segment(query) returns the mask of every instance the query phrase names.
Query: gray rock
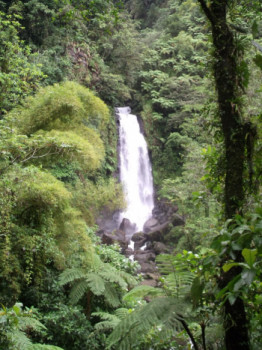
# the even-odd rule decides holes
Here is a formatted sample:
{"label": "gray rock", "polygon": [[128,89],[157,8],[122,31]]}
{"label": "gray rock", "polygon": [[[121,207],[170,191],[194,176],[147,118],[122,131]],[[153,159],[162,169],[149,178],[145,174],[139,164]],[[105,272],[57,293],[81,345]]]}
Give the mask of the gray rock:
{"label": "gray rock", "polygon": [[155,228],[158,224],[159,226],[159,224],[158,220],[154,218],[149,218],[151,219],[148,219],[145,223],[143,227],[143,231],[146,232],[148,232]]}
{"label": "gray rock", "polygon": [[156,280],[152,279],[146,279],[142,281],[141,284],[141,285],[145,285],[153,287],[157,287],[158,283]]}
{"label": "gray rock", "polygon": [[119,243],[122,249],[127,249],[128,245],[128,241],[125,237],[125,234],[122,232],[124,231],[116,230],[118,231],[114,232],[115,234],[104,232],[101,238],[103,244],[111,245],[115,243]]}
{"label": "gray rock", "polygon": [[154,251],[156,254],[157,255],[165,253],[168,253],[169,251],[167,247],[164,243],[160,242],[153,242],[153,247]]}
{"label": "gray rock", "polygon": [[156,226],[155,229],[149,232],[145,233],[145,237],[150,241],[160,241],[160,242],[164,240],[164,236],[170,231],[170,222],[166,222],[161,225]]}
{"label": "gray rock", "polygon": [[185,221],[182,216],[178,215],[179,214],[174,214],[172,217],[172,222],[173,226],[181,226],[185,225]]}
{"label": "gray rock", "polygon": [[145,236],[143,232],[138,232],[134,234],[131,239],[133,242],[137,242],[143,240],[145,240]]}
{"label": "gray rock", "polygon": [[142,240],[138,241],[134,243],[134,249],[137,250],[142,247],[146,244],[146,238],[145,238]]}
{"label": "gray rock", "polygon": [[137,251],[139,252],[135,252],[134,257],[134,259],[138,261],[140,263],[146,263],[150,261],[155,261],[155,259],[156,255],[152,252],[142,251]]}
{"label": "gray rock", "polygon": [[154,263],[152,262],[148,262],[146,263],[140,263],[141,268],[140,271],[140,272],[145,273],[154,273],[156,271],[156,267]]}

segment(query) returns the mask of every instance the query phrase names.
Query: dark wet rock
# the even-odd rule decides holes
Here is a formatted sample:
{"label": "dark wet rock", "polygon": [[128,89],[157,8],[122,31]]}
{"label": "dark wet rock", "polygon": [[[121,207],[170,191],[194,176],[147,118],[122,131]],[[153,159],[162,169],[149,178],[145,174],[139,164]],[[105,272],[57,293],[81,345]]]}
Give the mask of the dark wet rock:
{"label": "dark wet rock", "polygon": [[140,263],[143,263],[151,261],[155,261],[155,258],[156,256],[154,252],[142,251],[135,251],[134,258],[136,260]]}
{"label": "dark wet rock", "polygon": [[142,285],[146,285],[152,287],[156,287],[158,286],[158,282],[156,280],[152,279],[146,279],[142,281],[141,284]]}
{"label": "dark wet rock", "polygon": [[138,232],[133,235],[131,240],[134,242],[137,242],[145,239],[145,236],[143,232]]}
{"label": "dark wet rock", "polygon": [[128,257],[129,257],[134,254],[134,253],[133,249],[129,248],[128,247],[125,251],[125,256]]}
{"label": "dark wet rock", "polygon": [[145,246],[145,249],[146,247],[145,244],[146,246],[146,238],[145,238],[142,240],[138,241],[134,243],[134,249],[137,250],[138,250],[144,246]]}
{"label": "dark wet rock", "polygon": [[183,217],[177,214],[175,214],[174,216],[173,214],[172,221],[173,226],[181,226],[185,225],[185,221]]}
{"label": "dark wet rock", "polygon": [[145,273],[154,273],[156,271],[156,267],[154,263],[152,262],[142,262],[144,263],[140,263],[141,268],[140,271],[140,272]]}
{"label": "dark wet rock", "polygon": [[159,225],[159,221],[155,218],[151,218],[147,220],[144,225],[143,230],[144,232],[148,232],[153,230],[155,227]]}
{"label": "dark wet rock", "polygon": [[169,249],[168,248],[164,243],[160,242],[153,242],[153,249],[156,255],[167,253],[169,252]]}
{"label": "dark wet rock", "polygon": [[130,236],[134,233],[136,226],[135,224],[131,223],[131,221],[129,219],[125,218],[124,217],[119,227],[119,230],[123,231],[127,234],[126,235]]}
{"label": "dark wet rock", "polygon": [[119,230],[116,230],[112,233],[104,232],[101,237],[103,245],[104,244],[111,245],[115,243],[119,243],[122,249],[127,249],[128,245],[128,241],[125,236],[125,234],[123,231]]}
{"label": "dark wet rock", "polygon": [[160,242],[164,240],[164,236],[170,231],[170,222],[166,222],[161,225],[156,226],[155,229],[149,232],[145,233],[145,238],[146,236],[147,240],[154,241],[160,241]]}

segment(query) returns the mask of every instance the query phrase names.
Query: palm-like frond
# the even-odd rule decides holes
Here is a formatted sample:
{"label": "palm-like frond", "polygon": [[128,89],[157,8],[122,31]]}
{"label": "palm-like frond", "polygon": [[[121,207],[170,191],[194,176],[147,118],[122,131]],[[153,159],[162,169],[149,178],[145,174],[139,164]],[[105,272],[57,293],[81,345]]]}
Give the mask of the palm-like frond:
{"label": "palm-like frond", "polygon": [[159,326],[166,330],[166,334],[174,331],[175,330],[181,330],[181,323],[179,319],[180,310],[179,303],[175,298],[170,297],[156,298],[153,301],[130,314],[118,324],[111,334],[108,339],[108,350],[114,345],[119,350],[131,350],[133,345],[145,334],[154,326]]}
{"label": "palm-like frond", "polygon": [[130,312],[130,310],[126,308],[120,308],[116,310],[115,310],[114,314],[121,320],[125,319]]}
{"label": "palm-like frond", "polygon": [[92,316],[97,316],[101,318],[102,320],[102,321],[96,324],[94,328],[98,331],[100,331],[111,330],[115,328],[120,321],[120,318],[116,315],[103,312],[95,312],[97,313],[92,313]]}
{"label": "palm-like frond", "polygon": [[123,298],[124,301],[129,302],[133,300],[134,299],[141,299],[147,296],[152,297],[163,296],[164,294],[163,290],[158,288],[156,288],[149,286],[145,285],[141,285],[134,288],[126,294],[125,295]]}
{"label": "palm-like frond", "polygon": [[104,264],[103,268],[100,272],[99,270],[99,275],[102,276],[105,280],[109,282],[116,283],[123,289],[127,289],[127,284],[123,278],[121,276],[119,271],[113,267],[108,264]]}
{"label": "palm-like frond", "polygon": [[180,272],[172,273],[167,276],[162,280],[166,288],[168,288],[169,292],[177,298],[183,298],[188,294],[190,293],[191,287],[195,278],[194,274],[188,271],[182,271]]}
{"label": "palm-like frond", "polygon": [[119,275],[123,278],[128,285],[133,287],[137,285],[138,283],[137,279],[133,276],[130,274],[124,271],[119,271]]}
{"label": "palm-like frond", "polygon": [[59,277],[59,284],[63,286],[64,285],[82,278],[85,277],[85,273],[86,274],[82,269],[78,268],[70,268],[72,269],[67,269],[63,271]]}
{"label": "palm-like frond", "polygon": [[103,278],[97,273],[93,272],[86,274],[85,279],[86,280],[90,290],[91,290],[92,293],[98,296],[103,295],[105,291],[105,282]]}
{"label": "palm-like frond", "polygon": [[105,294],[104,294],[106,302],[111,306],[114,307],[114,308],[119,306],[120,305],[120,301],[119,296],[116,289],[110,283],[106,282],[105,285]]}
{"label": "palm-like frond", "polygon": [[129,313],[129,310],[125,308],[120,308],[116,310],[115,310],[114,314],[110,314],[105,312],[98,312],[92,313],[92,316],[97,316],[101,318],[103,320],[95,325],[95,329],[98,331],[112,330],[113,329],[118,325],[121,320],[125,319]]}
{"label": "palm-like frond", "polygon": [[18,350],[27,350],[31,345],[32,344],[30,340],[26,335],[25,333],[17,329],[18,330],[13,330],[9,333],[10,335],[10,339],[13,346],[13,349]]}
{"label": "palm-like frond", "polygon": [[26,350],[64,350],[60,347],[55,346],[51,345],[37,344],[33,344]]}
{"label": "palm-like frond", "polygon": [[38,330],[42,330],[47,328],[38,320],[32,317],[28,317],[24,316],[19,318],[19,329],[23,331],[25,331],[29,328],[33,329],[37,331]]}
{"label": "palm-like frond", "polygon": [[69,297],[71,303],[73,304],[77,304],[78,302],[84,295],[89,289],[89,286],[87,281],[85,280],[81,280],[77,282],[79,283],[75,283],[72,289],[71,290]]}

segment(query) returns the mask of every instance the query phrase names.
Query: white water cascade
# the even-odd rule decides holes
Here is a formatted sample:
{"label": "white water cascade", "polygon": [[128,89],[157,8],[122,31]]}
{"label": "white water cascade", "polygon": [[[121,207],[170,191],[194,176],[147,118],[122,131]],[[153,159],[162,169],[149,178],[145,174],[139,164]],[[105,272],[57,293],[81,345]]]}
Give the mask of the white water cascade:
{"label": "white water cascade", "polygon": [[120,223],[125,218],[129,219],[134,226],[133,233],[143,230],[144,223],[152,216],[152,211],[154,207],[154,197],[152,171],[146,142],[144,137],[140,130],[140,126],[136,116],[131,114],[131,109],[128,107],[117,108],[117,113],[119,117],[120,166],[120,179],[123,185],[127,204],[127,208],[122,212],[120,214]]}

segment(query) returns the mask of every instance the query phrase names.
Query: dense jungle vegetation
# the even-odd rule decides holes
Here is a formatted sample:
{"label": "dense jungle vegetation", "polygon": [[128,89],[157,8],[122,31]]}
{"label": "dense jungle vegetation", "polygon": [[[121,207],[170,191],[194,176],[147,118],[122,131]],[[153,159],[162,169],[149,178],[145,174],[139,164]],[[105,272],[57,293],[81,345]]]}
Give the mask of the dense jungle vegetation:
{"label": "dense jungle vegetation", "polygon": [[[261,195],[262,69],[262,6],[260,0],[36,0],[0,0],[0,211],[0,350],[77,350],[96,349],[136,350],[192,349],[261,350],[262,318],[262,221]],[[172,253],[158,256],[158,266],[161,276],[158,288],[140,285],[142,278],[137,272],[138,264],[124,257],[117,245],[105,246],[96,235],[96,221],[101,211],[113,212],[125,207],[122,189],[115,177],[117,169],[117,129],[114,116],[114,107],[128,105],[142,117],[152,160],[155,186],[159,198],[166,203],[178,205],[180,214],[187,220],[185,225],[171,228],[168,238]]]}

